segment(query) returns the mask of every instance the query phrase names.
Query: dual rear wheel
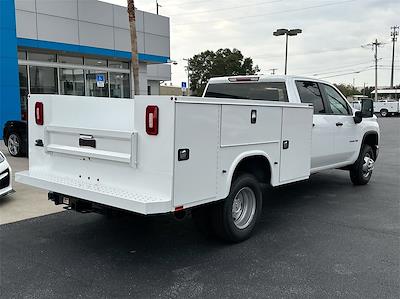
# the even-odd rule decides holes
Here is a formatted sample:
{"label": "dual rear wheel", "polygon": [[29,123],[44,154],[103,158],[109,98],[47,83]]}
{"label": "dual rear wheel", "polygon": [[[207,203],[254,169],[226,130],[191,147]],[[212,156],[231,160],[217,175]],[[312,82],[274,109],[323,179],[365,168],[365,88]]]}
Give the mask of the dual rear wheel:
{"label": "dual rear wheel", "polygon": [[224,200],[206,207],[200,207],[192,211],[193,218],[200,230],[209,234],[214,234],[223,239],[230,242],[240,242],[245,240],[250,237],[254,229],[256,223],[261,213],[262,205],[262,192],[260,184],[256,178],[250,174],[241,174],[234,179],[228,197]]}

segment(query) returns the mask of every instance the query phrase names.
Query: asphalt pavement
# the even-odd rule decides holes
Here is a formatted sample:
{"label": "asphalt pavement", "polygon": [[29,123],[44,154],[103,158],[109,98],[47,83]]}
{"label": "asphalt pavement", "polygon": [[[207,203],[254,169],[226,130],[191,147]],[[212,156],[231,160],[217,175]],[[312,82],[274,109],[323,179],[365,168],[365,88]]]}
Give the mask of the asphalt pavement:
{"label": "asphalt pavement", "polygon": [[370,185],[356,187],[351,184],[348,172],[336,170],[314,175],[308,181],[268,191],[264,204],[262,217],[252,238],[240,244],[230,245],[204,236],[197,232],[190,218],[178,221],[169,216],[155,217],[145,217],[130,215],[112,219],[96,214],[81,214],[69,211],[30,219],[0,226],[0,281],[2,298],[103,298],[107,297],[162,298],[400,298],[400,118],[379,119],[382,132],[381,152]]}

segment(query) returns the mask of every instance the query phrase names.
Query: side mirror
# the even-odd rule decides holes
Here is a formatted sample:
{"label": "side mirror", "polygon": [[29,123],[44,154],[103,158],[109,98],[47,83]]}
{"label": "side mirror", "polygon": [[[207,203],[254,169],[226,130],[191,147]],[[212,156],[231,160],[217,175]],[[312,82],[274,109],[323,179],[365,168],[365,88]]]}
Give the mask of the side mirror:
{"label": "side mirror", "polygon": [[362,121],[362,112],[360,111],[356,111],[354,116],[354,120],[355,124],[361,123]]}
{"label": "side mirror", "polygon": [[361,107],[362,117],[364,118],[368,118],[373,117],[374,112],[373,101],[372,99],[363,99],[362,102]]}

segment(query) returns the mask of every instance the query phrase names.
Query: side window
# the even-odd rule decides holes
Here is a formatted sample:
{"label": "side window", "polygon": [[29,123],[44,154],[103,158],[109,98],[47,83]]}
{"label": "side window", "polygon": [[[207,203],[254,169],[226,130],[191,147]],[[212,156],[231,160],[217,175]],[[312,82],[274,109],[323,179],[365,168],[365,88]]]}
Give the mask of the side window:
{"label": "side window", "polygon": [[339,93],[332,87],[328,85],[324,84],[322,84],[324,90],[327,98],[327,101],[333,114],[338,115],[350,115],[350,111],[349,107],[347,103]]}
{"label": "side window", "polygon": [[317,83],[308,81],[296,81],[296,85],[299,93],[300,99],[302,103],[309,103],[313,104],[314,108],[314,114],[322,114],[326,113],[326,112],[325,108],[320,89],[319,88]]}
{"label": "side window", "polygon": [[241,83],[225,83],[209,84],[204,97],[226,98],[245,99],[252,100],[275,101],[288,102],[287,92],[285,83],[281,82],[262,82],[248,83],[245,82]]}

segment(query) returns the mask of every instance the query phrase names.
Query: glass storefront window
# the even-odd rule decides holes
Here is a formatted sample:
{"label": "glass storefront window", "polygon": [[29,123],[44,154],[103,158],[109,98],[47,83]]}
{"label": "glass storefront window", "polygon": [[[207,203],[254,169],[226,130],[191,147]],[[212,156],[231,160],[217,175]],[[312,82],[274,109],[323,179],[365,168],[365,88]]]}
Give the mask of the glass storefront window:
{"label": "glass storefront window", "polygon": [[27,120],[27,99],[29,91],[28,90],[28,84],[27,67],[25,66],[19,66],[19,75],[20,91],[20,95],[21,115],[21,119],[23,120]]}
{"label": "glass storefront window", "polygon": [[26,60],[27,56],[26,51],[18,51],[18,59],[22,60]]}
{"label": "glass storefront window", "polygon": [[83,57],[73,56],[69,56],[59,55],[58,57],[58,61],[61,63],[71,64],[78,65],[83,65]]}
{"label": "glass storefront window", "polygon": [[95,59],[89,58],[85,58],[84,61],[85,65],[101,67],[107,67],[107,60],[101,59]]}
{"label": "glass storefront window", "polygon": [[85,95],[84,72],[82,69],[60,69],[60,84],[61,94],[66,95],[74,95],[83,96]]}
{"label": "glass storefront window", "polygon": [[28,52],[28,59],[30,60],[37,61],[52,62],[56,62],[56,54],[41,53],[35,52]]}
{"label": "glass storefront window", "polygon": [[110,73],[110,97],[121,98],[130,98],[130,85],[129,74],[123,73]]}
{"label": "glass storefront window", "polygon": [[109,68],[124,69],[129,69],[129,63],[127,62],[119,61],[109,60],[108,62],[108,66]]}
{"label": "glass storefront window", "polygon": [[36,66],[29,66],[30,82],[30,92],[34,94],[42,93],[43,94],[58,94],[58,87],[57,70],[56,68]]}
{"label": "glass storefront window", "polygon": [[[86,95],[88,96],[105,97],[109,97],[108,81],[108,77],[107,72],[101,71],[89,70],[85,72],[86,80]],[[96,75],[98,74],[102,74],[105,78],[105,82],[103,88],[96,80]]]}

